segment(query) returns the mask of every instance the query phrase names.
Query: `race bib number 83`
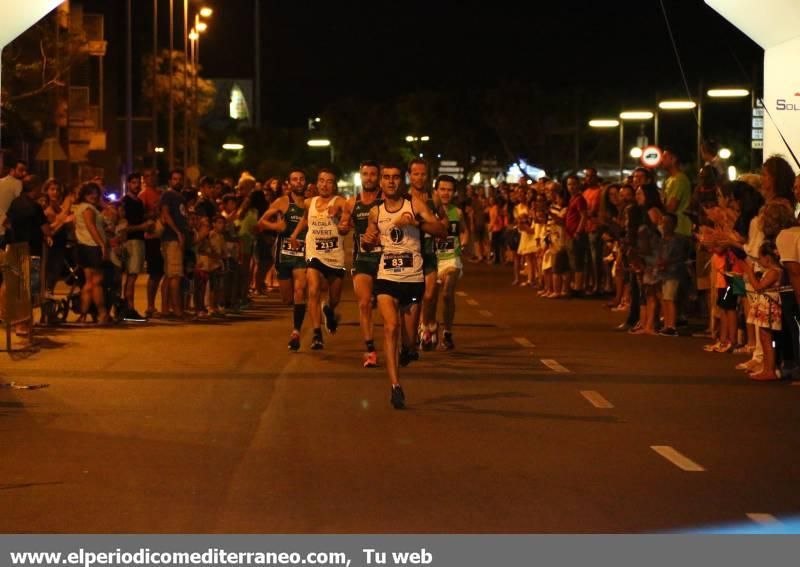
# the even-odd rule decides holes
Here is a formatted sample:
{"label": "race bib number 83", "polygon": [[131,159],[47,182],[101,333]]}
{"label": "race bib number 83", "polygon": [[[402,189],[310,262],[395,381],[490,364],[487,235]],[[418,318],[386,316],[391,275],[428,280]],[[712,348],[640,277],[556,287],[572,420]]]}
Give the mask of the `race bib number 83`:
{"label": "race bib number 83", "polygon": [[401,254],[388,254],[383,256],[384,270],[390,270],[397,271],[414,267],[413,266],[413,255],[410,253],[405,253]]}

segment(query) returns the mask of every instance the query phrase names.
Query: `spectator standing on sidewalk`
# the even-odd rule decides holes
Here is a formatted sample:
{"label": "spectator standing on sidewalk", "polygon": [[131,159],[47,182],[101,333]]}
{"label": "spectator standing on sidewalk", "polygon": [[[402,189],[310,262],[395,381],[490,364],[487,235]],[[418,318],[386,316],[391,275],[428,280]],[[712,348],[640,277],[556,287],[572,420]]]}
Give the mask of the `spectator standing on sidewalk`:
{"label": "spectator standing on sidewalk", "polygon": [[170,172],[170,180],[169,189],[162,194],[159,206],[161,218],[164,228],[161,238],[161,251],[164,261],[165,273],[168,283],[168,301],[167,305],[162,304],[162,316],[169,316],[171,307],[172,313],[179,318],[184,318],[184,309],[181,286],[184,275],[184,249],[189,226],[186,206],[181,192],[183,184],[183,170],[175,169]]}
{"label": "spectator standing on sidewalk", "polygon": [[164,279],[164,263],[161,251],[161,234],[156,230],[156,226],[163,230],[163,226],[160,222],[160,211],[159,207],[162,191],[157,184],[157,172],[153,169],[146,169],[143,174],[142,181],[143,189],[138,195],[145,207],[146,219],[153,221],[153,229],[144,232],[146,270],[148,275],[147,292],[147,307],[145,315],[149,317],[159,316],[154,303],[160,287],[162,309],[165,309],[168,302],[167,297],[167,283]]}
{"label": "spectator standing on sidewalk", "polygon": [[153,228],[155,222],[146,219],[146,205],[139,196],[141,192],[141,173],[131,173],[127,178],[126,194],[121,201],[121,209],[123,217],[127,223],[125,230],[126,237],[125,244],[125,265],[126,279],[124,285],[124,296],[127,306],[127,317],[137,319],[144,319],[135,308],[135,288],[138,275],[143,272],[145,261],[145,231]]}

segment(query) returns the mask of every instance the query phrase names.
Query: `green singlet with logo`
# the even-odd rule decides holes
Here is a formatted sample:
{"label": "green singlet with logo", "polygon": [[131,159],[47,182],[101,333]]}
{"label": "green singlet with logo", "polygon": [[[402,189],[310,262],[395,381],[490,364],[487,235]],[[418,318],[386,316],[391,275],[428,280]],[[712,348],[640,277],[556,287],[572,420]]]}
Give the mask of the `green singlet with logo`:
{"label": "green singlet with logo", "polygon": [[353,210],[354,240],[354,263],[353,270],[355,274],[366,274],[376,278],[382,251],[378,248],[373,248],[368,251],[363,248],[362,243],[362,238],[366,233],[368,226],[368,220],[371,209],[380,205],[383,201],[377,197],[369,206],[362,203],[360,196],[357,196]]}
{"label": "green singlet with logo", "polygon": [[459,209],[453,205],[447,206],[447,212],[449,224],[448,233],[447,237],[443,239],[437,239],[437,247],[436,254],[439,262],[451,260],[461,257],[461,251]]}
{"label": "green singlet with logo", "polygon": [[286,229],[281,233],[278,245],[280,251],[279,264],[296,268],[301,268],[305,267],[305,246],[306,230],[299,234],[297,238],[300,244],[299,249],[292,249],[290,245],[290,237],[293,232],[304,216],[305,209],[299,206],[292,200],[284,216],[286,223]]}

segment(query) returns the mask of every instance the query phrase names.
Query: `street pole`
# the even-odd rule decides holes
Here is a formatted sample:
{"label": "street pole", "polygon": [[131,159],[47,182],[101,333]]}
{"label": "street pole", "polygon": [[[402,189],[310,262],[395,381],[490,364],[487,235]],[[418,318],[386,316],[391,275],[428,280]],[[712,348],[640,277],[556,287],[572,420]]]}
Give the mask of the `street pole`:
{"label": "street pole", "polygon": [[261,66],[260,29],[261,17],[260,0],[255,0],[254,5],[254,78],[255,85],[254,118],[254,126],[259,129],[261,125]]}
{"label": "street pole", "polygon": [[174,0],[169,0],[169,60],[168,69],[169,107],[168,130],[168,160],[170,170],[174,169],[175,165],[174,138],[174,94],[173,90],[174,40]]}
{"label": "street pole", "polygon": [[183,28],[184,36],[184,67],[183,74],[184,90],[183,135],[183,169],[187,169],[188,163],[189,137],[188,133],[189,125],[189,110],[188,97],[189,93],[188,76],[189,57],[188,34],[188,0],[184,0],[183,5],[183,18],[184,24]]}
{"label": "street pole", "polygon": [[126,79],[126,169],[125,173],[128,174],[133,171],[133,141],[132,118],[133,111],[132,96],[133,85],[132,74],[132,0],[127,0],[127,28]]}
{"label": "street pole", "polygon": [[654,145],[659,146],[659,111],[657,107],[654,113]]}
{"label": "street pole", "polygon": [[703,134],[702,125],[703,92],[703,83],[701,79],[699,83],[698,91],[697,110],[697,131],[696,135],[698,172],[703,165],[701,153],[702,138]]}
{"label": "street pole", "polygon": [[624,120],[620,118],[619,125],[619,176],[620,182],[624,180]]}
{"label": "street pole", "polygon": [[193,155],[192,164],[199,167],[199,126],[198,103],[198,85],[199,63],[200,34],[197,30],[197,25],[199,18],[196,14],[195,21],[195,29],[196,37],[194,41],[193,58],[193,145]]}
{"label": "street pole", "polygon": [[158,107],[156,87],[157,79],[158,43],[158,0],[153,0],[153,67],[151,80],[152,82],[152,123],[151,131],[153,159],[152,164],[153,170],[157,169],[157,163],[158,155],[155,150],[158,144]]}

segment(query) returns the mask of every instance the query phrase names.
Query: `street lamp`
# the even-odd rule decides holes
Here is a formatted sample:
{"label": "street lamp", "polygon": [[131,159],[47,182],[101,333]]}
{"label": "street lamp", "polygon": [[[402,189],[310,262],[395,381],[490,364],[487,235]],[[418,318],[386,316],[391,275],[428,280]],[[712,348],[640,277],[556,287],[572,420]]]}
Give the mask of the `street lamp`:
{"label": "street lamp", "polygon": [[430,135],[415,136],[417,135],[407,135],[405,138],[406,142],[413,144],[415,154],[420,154],[420,157],[422,157],[420,150],[420,144],[426,142],[430,141]]}
{"label": "street lamp", "polygon": [[719,157],[724,160],[728,160],[732,155],[732,151],[730,149],[726,148],[721,148],[718,153]]}
{"label": "street lamp", "polygon": [[223,149],[231,151],[240,151],[244,149],[244,145],[240,143],[225,143],[221,145]]}
{"label": "street lamp", "polygon": [[334,148],[332,142],[328,139],[311,139],[306,142],[308,146],[313,148],[317,148],[330,147],[330,160],[332,165],[334,162]]}
{"label": "street lamp", "polygon": [[588,122],[588,125],[593,128],[600,129],[605,129],[618,128],[619,134],[619,155],[620,179],[622,179],[623,157],[623,150],[624,128],[623,124],[620,120],[605,118],[593,119]]}
{"label": "street lamp", "polygon": [[206,18],[210,17],[213,13],[213,9],[209,7],[202,7],[199,12],[202,17]]}
{"label": "street lamp", "polygon": [[[633,110],[631,111],[622,111],[619,116],[622,121],[620,125],[619,158],[620,180],[622,180],[624,176],[624,121],[645,121],[653,119],[656,115],[652,111],[646,110]],[[655,124],[655,128],[657,129],[658,123],[656,119]],[[641,148],[640,150],[640,157],[641,155]]]}
{"label": "street lamp", "polygon": [[742,88],[719,88],[715,89],[711,89],[707,91],[707,95],[712,98],[739,98],[749,96],[750,92],[749,90]]}

